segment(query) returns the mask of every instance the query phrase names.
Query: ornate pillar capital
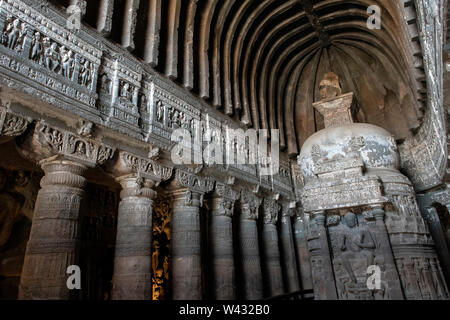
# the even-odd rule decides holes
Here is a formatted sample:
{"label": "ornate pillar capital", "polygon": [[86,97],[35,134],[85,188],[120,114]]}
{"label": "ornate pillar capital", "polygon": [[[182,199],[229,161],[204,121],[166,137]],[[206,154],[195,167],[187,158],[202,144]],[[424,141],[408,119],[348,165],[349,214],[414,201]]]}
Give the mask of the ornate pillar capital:
{"label": "ornate pillar capital", "polygon": [[233,215],[235,202],[239,199],[239,193],[235,191],[228,185],[221,183],[216,183],[213,195],[213,207],[212,214],[216,216],[223,216],[232,217]]}
{"label": "ornate pillar capital", "polygon": [[0,143],[6,142],[13,139],[18,136],[22,135],[26,130],[31,122],[31,119],[16,114],[3,107],[0,107]]}
{"label": "ornate pillar capital", "polygon": [[277,204],[275,200],[267,198],[265,198],[263,203],[264,215],[264,223],[267,224],[276,224],[276,223],[278,219],[278,215],[281,208],[281,206]]}
{"label": "ornate pillar capital", "polygon": [[114,156],[115,150],[114,148],[100,142],[58,127],[51,125],[42,119],[36,123],[33,133],[25,139],[18,149],[28,160],[39,162],[45,159],[61,159],[68,160],[84,164],[88,167],[94,167],[103,164]]}
{"label": "ornate pillar capital", "polygon": [[156,184],[170,179],[173,173],[173,168],[164,165],[154,160],[143,158],[126,151],[119,151],[117,161],[107,170],[119,177],[134,176],[139,178],[143,182],[149,183],[151,181]]}
{"label": "ornate pillar capital", "polygon": [[199,176],[196,172],[192,172],[179,169],[177,169],[175,175],[174,185],[180,188],[184,188],[188,189],[193,192],[203,194],[211,192],[214,188],[214,184],[215,184],[214,180],[204,177]]}
{"label": "ornate pillar capital", "polygon": [[176,169],[175,173],[175,177],[171,183],[171,187],[174,191],[172,192],[172,196],[175,200],[175,202],[184,201],[184,205],[190,206],[195,204],[198,200],[198,206],[202,206],[204,194],[211,192],[214,188],[215,182],[211,179],[199,176],[196,173],[179,169]]}
{"label": "ornate pillar capital", "polygon": [[258,210],[259,207],[262,203],[262,199],[256,196],[256,194],[247,190],[242,190],[241,193],[241,200],[242,208],[241,217],[242,219],[253,220],[257,220],[259,215]]}
{"label": "ornate pillar capital", "polygon": [[292,217],[296,215],[296,206],[295,202],[282,202],[281,205],[281,211],[282,217]]}
{"label": "ornate pillar capital", "polygon": [[156,192],[152,188],[156,185],[155,181],[147,178],[141,177],[136,176],[138,175],[126,175],[115,179],[119,182],[122,188],[120,195],[122,200],[128,197],[140,197],[152,199],[156,198]]}

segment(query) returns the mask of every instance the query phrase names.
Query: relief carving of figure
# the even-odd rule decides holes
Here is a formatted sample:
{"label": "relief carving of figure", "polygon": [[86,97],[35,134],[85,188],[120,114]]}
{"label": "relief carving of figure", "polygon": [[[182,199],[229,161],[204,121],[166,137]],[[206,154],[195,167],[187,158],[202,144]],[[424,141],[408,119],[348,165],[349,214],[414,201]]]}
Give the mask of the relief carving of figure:
{"label": "relief carving of figure", "polygon": [[122,106],[131,109],[133,109],[134,103],[133,105],[132,96],[132,90],[131,86],[127,82],[123,82],[121,85],[119,101]]}
{"label": "relief carving of figure", "polygon": [[111,93],[111,83],[112,83],[107,74],[103,74],[101,77],[101,90],[109,94]]}
{"label": "relief carving of figure", "polygon": [[24,35],[23,27],[21,23],[18,19],[14,19],[11,23],[9,23],[6,29],[7,39],[7,47],[10,49],[15,50],[18,43],[20,43]]}
{"label": "relief carving of figure", "polygon": [[349,211],[343,218],[345,225],[342,237],[342,242],[340,247],[342,263],[350,278],[354,283],[358,283],[351,263],[351,259],[360,258],[364,258],[367,262],[367,266],[373,265],[375,256],[374,251],[376,247],[374,239],[370,231],[357,225],[357,218],[355,214]]}
{"label": "relief carving of figure", "polygon": [[63,45],[60,50],[61,60],[61,65],[60,74],[69,79],[71,79],[71,76],[74,65],[73,53],[71,50],[67,50]]}
{"label": "relief carving of figure", "polygon": [[162,102],[163,101],[158,101],[156,107],[156,117],[157,121],[161,123],[163,122],[164,112],[164,106]]}
{"label": "relief carving of figure", "polygon": [[46,48],[44,52],[45,60],[45,65],[49,70],[54,71],[59,67],[60,63],[60,58],[59,54],[57,50],[57,43],[53,43],[48,47]]}
{"label": "relief carving of figure", "polygon": [[80,72],[80,84],[85,86],[91,81],[92,75],[91,68],[92,66],[88,60],[86,60],[82,65]]}
{"label": "relief carving of figure", "polygon": [[32,60],[40,64],[41,66],[44,62],[43,51],[43,46],[41,40],[41,34],[38,32],[37,31],[34,35],[32,44],[31,57]]}

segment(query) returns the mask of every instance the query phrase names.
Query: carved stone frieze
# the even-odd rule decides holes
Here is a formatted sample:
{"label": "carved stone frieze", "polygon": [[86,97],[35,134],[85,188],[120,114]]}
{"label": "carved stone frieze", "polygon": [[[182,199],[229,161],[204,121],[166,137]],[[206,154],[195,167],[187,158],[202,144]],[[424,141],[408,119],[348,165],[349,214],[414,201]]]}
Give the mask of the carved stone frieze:
{"label": "carved stone frieze", "polygon": [[34,131],[31,136],[26,138],[21,147],[26,156],[35,161],[39,161],[43,159],[55,156],[61,156],[67,159],[78,161],[86,165],[91,166],[101,165],[113,157],[115,150],[114,148],[102,143],[82,137],[69,131],[51,125],[42,120],[36,123]]}
{"label": "carved stone frieze", "polygon": [[144,132],[147,141],[153,139],[163,140],[166,144],[171,144],[171,134],[174,129],[184,129],[188,131],[192,137],[201,134],[199,126],[201,112],[181,99],[176,96],[154,82],[144,84],[147,99],[146,103],[148,118],[142,120],[148,130]]}
{"label": "carved stone frieze", "polygon": [[217,182],[215,186],[215,191],[213,195],[214,203],[214,209],[212,212],[213,215],[222,216],[232,217],[234,212],[234,205],[236,201],[239,197],[239,193],[235,191],[228,185]]}
{"label": "carved stone frieze", "polygon": [[241,193],[241,204],[242,210],[241,215],[241,219],[254,220],[258,219],[259,213],[258,211],[259,207],[262,203],[262,199],[258,197],[252,192],[249,190],[242,190]]}
{"label": "carved stone frieze", "polygon": [[377,176],[366,176],[359,178],[350,178],[343,181],[338,180],[325,183],[313,183],[309,184],[304,188],[302,202],[306,211],[309,212],[319,210],[329,210],[344,207],[358,206],[373,203],[381,203],[387,200],[384,196],[382,192],[381,184]]}
{"label": "carved stone frieze", "polygon": [[118,159],[111,171],[116,174],[123,175],[129,174],[133,174],[153,180],[157,182],[166,181],[170,179],[173,172],[173,168],[163,165],[158,162],[154,160],[143,158],[124,151],[120,151]]}
{"label": "carved stone frieze", "polygon": [[31,122],[29,118],[10,112],[5,108],[0,108],[0,141],[2,140],[1,136],[14,137],[22,135],[28,127]]}
{"label": "carved stone frieze", "polygon": [[[58,94],[74,100],[88,108],[94,108],[97,97],[96,91],[98,70],[102,54],[100,49],[55,22],[51,19],[47,19],[41,12],[17,0],[2,1],[0,12],[0,29],[1,33],[0,50],[3,54],[0,60],[0,66],[12,81],[19,81],[30,85],[37,82],[47,94],[53,95]],[[14,87],[18,85],[14,83],[10,84]]]}
{"label": "carved stone frieze", "polygon": [[276,223],[278,219],[278,215],[281,208],[281,206],[277,204],[275,200],[267,198],[264,198],[263,204],[264,216],[264,223],[267,224],[276,224]]}
{"label": "carved stone frieze", "polygon": [[184,171],[180,169],[177,169],[175,175],[175,183],[181,188],[185,188],[193,192],[203,194],[211,192],[214,188],[215,182],[211,179],[199,176],[192,172]]}

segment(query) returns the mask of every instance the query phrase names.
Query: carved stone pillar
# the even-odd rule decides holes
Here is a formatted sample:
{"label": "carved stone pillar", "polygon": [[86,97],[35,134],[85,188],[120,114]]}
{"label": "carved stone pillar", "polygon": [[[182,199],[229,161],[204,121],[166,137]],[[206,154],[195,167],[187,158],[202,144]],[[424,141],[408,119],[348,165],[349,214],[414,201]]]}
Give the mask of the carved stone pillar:
{"label": "carved stone pillar", "polygon": [[431,234],[433,238],[440,261],[443,268],[443,271],[446,278],[450,283],[450,252],[441,223],[438,213],[435,207],[431,206],[421,208],[423,216],[427,223]]}
{"label": "carved stone pillar", "polygon": [[[309,240],[311,265],[314,285],[314,294],[317,299],[322,300],[337,300],[337,294],[331,258],[327,232],[326,227],[326,216],[324,211],[321,211],[313,213],[317,229],[315,235]],[[316,242],[314,247],[311,245],[313,241]]]}
{"label": "carved stone pillar", "polygon": [[117,181],[122,185],[121,200],[119,206],[117,232],[115,252],[112,296],[113,300],[152,300],[152,277],[151,273],[152,241],[152,220],[153,200],[157,193],[152,188],[161,181],[169,179],[172,173],[172,169],[164,166],[152,160],[143,158],[124,152],[120,152],[118,160],[110,170],[114,174],[118,176]]}
{"label": "carved stone pillar", "polygon": [[258,240],[257,222],[258,216],[258,209],[262,201],[249,191],[241,191],[241,211],[239,230],[239,236],[241,255],[241,265],[243,284],[243,298],[247,300],[258,300],[263,298],[263,285],[262,272],[260,260]]}
{"label": "carved stone pillar", "polygon": [[301,208],[296,208],[296,212],[294,226],[294,236],[297,262],[297,266],[299,271],[300,277],[300,281],[302,290],[308,290],[313,289],[312,277],[310,261],[310,254],[309,254],[307,237],[308,233],[308,227],[309,221]]}
{"label": "carved stone pillar", "polygon": [[79,223],[79,215],[84,194],[85,179],[83,175],[87,167],[74,161],[58,160],[51,160],[41,163],[45,174],[41,181],[41,189],[38,194],[35,206],[33,222],[24,260],[19,290],[19,299],[64,299],[75,298],[77,290],[69,290],[67,286],[67,267],[71,265],[78,265]]}
{"label": "carved stone pillar", "polygon": [[238,197],[238,194],[232,190],[230,186],[217,183],[213,199],[213,206],[210,224],[212,269],[213,291],[213,298],[216,300],[232,300],[236,298],[235,271],[233,249],[233,232],[232,219],[234,208],[234,204]]}
{"label": "carved stone pillar", "polygon": [[389,298],[395,300],[403,300],[404,298],[402,291],[401,286],[400,280],[398,272],[396,268],[395,261],[392,253],[392,249],[390,244],[389,237],[384,221],[385,213],[382,205],[374,205],[372,211],[372,212],[376,220],[377,232],[378,230],[379,251],[384,261],[383,267],[385,268],[384,273],[385,281],[387,281]]}
{"label": "carved stone pillar", "polygon": [[281,295],[284,293],[282,274],[280,259],[280,253],[278,243],[278,233],[276,223],[278,219],[278,214],[280,210],[280,206],[273,199],[264,199],[263,207],[264,211],[262,237],[264,257],[264,269],[265,277],[267,280],[267,292],[270,297]]}
{"label": "carved stone pillar", "polygon": [[176,190],[172,192],[173,204],[172,229],[171,245],[172,253],[172,295],[174,300],[198,300],[202,299],[202,288],[201,249],[200,208],[203,202],[203,197],[205,193],[212,191],[215,182],[202,178],[200,178],[191,173],[187,173],[183,171],[177,171],[174,183]]}
{"label": "carved stone pillar", "polygon": [[295,249],[292,228],[291,218],[294,213],[294,208],[290,208],[290,204],[284,204],[282,208],[281,229],[280,235],[282,252],[282,257],[281,261],[283,262],[286,278],[286,289],[288,293],[295,292],[300,290],[297,268],[295,253]]}
{"label": "carved stone pillar", "polygon": [[153,181],[131,175],[117,179],[122,186],[121,199],[119,206],[114,265],[112,300],[152,300],[152,295],[151,260],[152,238],[152,218],[153,200],[157,193],[151,189],[154,185]]}

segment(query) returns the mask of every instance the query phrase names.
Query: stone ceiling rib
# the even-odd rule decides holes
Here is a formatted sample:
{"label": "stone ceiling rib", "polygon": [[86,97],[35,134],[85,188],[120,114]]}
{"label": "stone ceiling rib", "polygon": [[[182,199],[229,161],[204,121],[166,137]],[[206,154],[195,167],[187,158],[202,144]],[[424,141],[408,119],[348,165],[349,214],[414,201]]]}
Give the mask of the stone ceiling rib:
{"label": "stone ceiling rib", "polygon": [[[88,2],[88,13],[93,11],[99,14],[86,18],[86,22],[96,27],[99,32],[115,41],[157,70],[208,102],[213,107],[249,127],[268,129],[281,129],[281,147],[293,157],[298,153],[304,140],[301,136],[311,134],[309,130],[302,132],[295,114],[306,114],[296,109],[308,107],[296,98],[299,79],[312,82],[308,93],[313,101],[317,89],[316,72],[304,74],[305,67],[313,60],[318,64],[314,69],[322,73],[329,69],[348,70],[340,76],[346,87],[357,92],[367,92],[365,81],[371,77],[368,73],[376,73],[375,81],[379,82],[378,91],[371,94],[384,96],[385,102],[379,101],[379,108],[402,110],[407,103],[414,107],[414,119],[397,119],[404,123],[404,131],[394,133],[398,139],[407,139],[420,123],[424,107],[424,74],[415,47],[416,43],[404,32],[414,24],[414,18],[401,11],[403,7],[409,7],[413,4],[406,0],[403,5],[386,0],[282,0],[229,0],[225,1],[213,0],[170,0],[166,2],[159,0],[140,1],[134,0]],[[368,18],[367,7],[374,4],[382,8],[382,30],[368,30],[366,23]],[[357,94],[358,106],[370,121],[377,122],[382,115]],[[384,80],[381,65],[398,71],[398,75]],[[336,55],[336,49],[348,52],[345,58],[350,65],[345,68],[337,66],[343,63]],[[313,122],[315,130],[321,129],[322,121],[318,114],[303,120]],[[111,27],[113,31],[121,27],[121,38],[114,37],[110,31]],[[321,59],[323,52],[320,48],[326,48],[327,59]],[[122,16],[116,11],[124,8],[129,8]],[[65,2],[53,0],[53,4]],[[415,61],[415,67],[411,67],[411,61]]]}

